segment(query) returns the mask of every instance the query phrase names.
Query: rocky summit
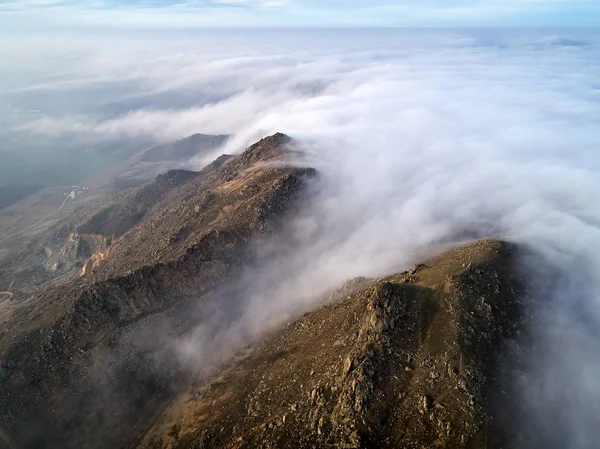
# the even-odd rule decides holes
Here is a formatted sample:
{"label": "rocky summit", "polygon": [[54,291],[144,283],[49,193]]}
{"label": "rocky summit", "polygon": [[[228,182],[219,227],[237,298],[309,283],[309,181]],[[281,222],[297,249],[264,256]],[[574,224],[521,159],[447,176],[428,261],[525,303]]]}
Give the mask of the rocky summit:
{"label": "rocky summit", "polygon": [[223,155],[199,172],[174,169],[143,185],[122,190],[105,201],[33,240],[26,254],[4,260],[0,281],[12,287],[0,297],[0,448],[505,448],[519,435],[507,424],[511,401],[502,386],[502,372],[517,356],[522,330],[526,328],[526,281],[518,271],[519,248],[500,240],[477,241],[439,250],[410,270],[376,279],[359,278],[348,281],[321,301],[321,307],[269,330],[257,340],[233,348],[227,357],[203,359],[205,363],[187,363],[172,344],[202,326],[210,327],[215,305],[231,296],[243,297],[244,292],[227,290],[273,236],[279,233],[288,215],[300,213],[308,187],[319,176],[315,170],[290,164],[296,150],[292,139],[277,133],[254,144],[237,156]]}

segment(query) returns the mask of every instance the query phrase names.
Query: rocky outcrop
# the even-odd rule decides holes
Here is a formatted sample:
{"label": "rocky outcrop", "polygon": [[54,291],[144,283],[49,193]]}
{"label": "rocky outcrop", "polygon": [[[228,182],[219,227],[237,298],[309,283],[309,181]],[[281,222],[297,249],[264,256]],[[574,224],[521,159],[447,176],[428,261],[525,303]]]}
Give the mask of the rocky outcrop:
{"label": "rocky outcrop", "polygon": [[[101,257],[92,251],[93,264],[85,263],[83,276],[59,287],[51,288],[34,297],[11,317],[0,340],[0,407],[4,412],[0,418],[0,426],[11,443],[19,447],[111,447],[134,440],[137,434],[132,428],[143,427],[185,376],[177,362],[166,357],[158,367],[152,354],[162,349],[169,336],[156,340],[154,347],[141,341],[136,349],[126,340],[134,334],[152,333],[151,325],[160,321],[174,330],[188,322],[199,298],[236,274],[252,256],[251,245],[277,228],[278,221],[294,203],[314,171],[287,167],[261,167],[256,164],[284,157],[287,153],[286,140],[278,135],[265,139],[235,158],[222,158],[199,173],[176,171],[159,176],[154,183],[131,191],[91,217],[77,229],[78,235],[97,235],[108,240]],[[119,413],[110,408],[118,402]],[[95,366],[102,366],[102,373],[95,372]],[[125,390],[128,399],[121,400]]]}
{"label": "rocky outcrop", "polygon": [[389,447],[422,448],[501,447],[502,436],[493,427],[494,410],[490,400],[492,390],[497,392],[499,359],[503,354],[503,344],[515,338],[523,319],[523,283],[515,271],[516,248],[507,243],[491,240],[452,250],[407,272],[385,278],[370,280],[360,279],[340,291],[331,303],[285,326],[211,380],[192,388],[170,406],[140,444],[139,448],[266,448],[338,447],[343,448]]}

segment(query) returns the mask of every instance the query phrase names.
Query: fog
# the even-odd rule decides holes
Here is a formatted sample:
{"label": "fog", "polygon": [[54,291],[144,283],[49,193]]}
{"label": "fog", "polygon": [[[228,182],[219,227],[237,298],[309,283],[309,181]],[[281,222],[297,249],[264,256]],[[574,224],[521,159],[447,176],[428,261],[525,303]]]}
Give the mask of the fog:
{"label": "fog", "polygon": [[[54,53],[65,63],[42,76],[43,64],[32,55],[25,83],[14,79],[0,94],[0,103],[8,112],[0,124],[10,137],[55,142],[110,142],[140,139],[159,143],[197,133],[234,135],[222,152],[238,152],[259,138],[278,131],[296,138],[306,155],[300,163],[315,167],[320,175],[303,210],[285,229],[284,238],[266,246],[259,266],[248,270],[243,284],[247,293],[238,315],[221,328],[208,331],[203,327],[181,344],[182,354],[201,359],[230,340],[238,342],[317,305],[321,296],[354,276],[379,276],[407,268],[426,247],[482,237],[500,237],[529,246],[537,256],[528,263],[538,307],[534,332],[541,350],[519,381],[522,400],[532,404],[531,420],[527,423],[537,444],[559,448],[595,448],[600,414],[600,214],[596,196],[600,189],[600,83],[600,34],[569,30],[366,30],[238,32],[173,36],[130,36],[121,43],[91,37],[73,47],[61,40],[39,50]],[[189,162],[193,168],[200,168],[216,154]]]}

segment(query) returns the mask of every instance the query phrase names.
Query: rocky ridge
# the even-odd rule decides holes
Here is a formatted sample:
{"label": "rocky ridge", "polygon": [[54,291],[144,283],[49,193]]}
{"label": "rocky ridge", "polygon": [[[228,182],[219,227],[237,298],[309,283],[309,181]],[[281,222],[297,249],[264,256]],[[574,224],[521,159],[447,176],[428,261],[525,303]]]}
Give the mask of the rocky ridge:
{"label": "rocky ridge", "polygon": [[498,389],[500,356],[511,357],[504,349],[507,341],[515,341],[524,319],[523,281],[515,270],[516,247],[502,241],[488,240],[452,250],[407,272],[379,279],[357,279],[332,296],[328,304],[275,332],[256,348],[252,348],[211,380],[189,389],[181,398],[172,404],[138,446],[142,448],[290,448],[313,447],[360,448],[401,447],[486,448],[501,447],[508,437],[495,426],[492,396]]}
{"label": "rocky ridge", "polygon": [[238,156],[224,155],[199,172],[176,170],[158,176],[154,182],[125,191],[94,210],[58,228],[42,245],[48,249],[47,264],[63,277],[15,293],[15,299],[0,298],[0,393],[0,448],[135,448],[298,448],[307,447],[370,448],[380,447],[501,448],[513,437],[495,403],[511,403],[500,386],[502,367],[516,357],[520,343],[519,333],[527,326],[525,282],[518,271],[519,248],[499,240],[486,240],[451,249],[404,272],[377,279],[353,279],[323,301],[326,305],[274,330],[262,340],[244,348],[216,372],[183,364],[171,343],[182,338],[211,316],[207,310],[236,293],[227,290],[254,259],[256,250],[280,230],[286,216],[294,212],[316,171],[285,165],[295,146],[289,137],[277,133],[256,143]]}
{"label": "rocky ridge", "polygon": [[[19,447],[84,447],[92,443],[100,447],[136,438],[130,429],[147,421],[177,382],[179,374],[174,360],[157,367],[147,346],[131,351],[125,342],[131,335],[130,329],[144,328],[144,321],[152,316],[152,324],[162,319],[174,332],[181,322],[167,324],[172,314],[187,320],[186,303],[195,305],[210,291],[240,270],[252,257],[252,245],[276,229],[278,221],[298,198],[307,179],[315,175],[313,170],[287,167],[269,167],[267,162],[286,157],[289,137],[278,134],[262,140],[237,157],[223,157],[199,173],[175,171],[159,176],[154,183],[134,189],[110,205],[90,214],[76,229],[77,236],[103,236],[107,244],[89,257],[79,276],[64,284],[44,290],[14,310],[3,326],[0,342],[0,407],[4,412],[0,418],[0,426],[10,442]],[[108,384],[114,391],[101,400],[120,402],[121,389],[135,378],[139,386],[121,406],[124,411],[110,418],[110,407],[98,400],[97,409],[80,411],[98,395],[98,385]],[[103,379],[94,375],[94,366],[103,366]],[[112,423],[113,435],[107,435],[105,430]],[[264,166],[254,166],[259,160]],[[94,425],[98,433],[94,438]]]}

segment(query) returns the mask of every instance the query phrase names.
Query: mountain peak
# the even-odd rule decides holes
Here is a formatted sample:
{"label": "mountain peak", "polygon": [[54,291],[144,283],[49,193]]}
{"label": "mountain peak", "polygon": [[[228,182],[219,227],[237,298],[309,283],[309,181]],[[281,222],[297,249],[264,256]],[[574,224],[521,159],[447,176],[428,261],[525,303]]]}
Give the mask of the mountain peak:
{"label": "mountain peak", "polygon": [[[499,240],[487,240],[454,249],[403,272],[377,279],[356,278],[326,297],[313,299],[325,305],[283,324],[274,316],[260,329],[259,340],[223,368],[217,358],[242,346],[234,321],[248,304],[247,281],[260,284],[265,280],[253,277],[262,257],[271,257],[272,237],[283,237],[283,218],[297,207],[314,170],[281,163],[294,153],[294,139],[280,132],[260,140],[235,157],[224,155],[198,173],[179,169],[163,173],[152,182],[125,191],[74,221],[35,252],[47,263],[65,269],[39,290],[23,290],[24,282],[10,283],[9,301],[24,301],[3,324],[0,347],[0,447],[98,448],[213,447],[347,448],[388,447],[479,447],[487,437],[479,424],[493,420],[494,412],[488,406],[488,391],[499,391],[494,364],[503,340],[513,338],[521,319],[519,306],[520,282],[515,273],[515,247]],[[188,348],[199,329],[208,348],[200,353],[201,369],[173,347]],[[219,346],[221,334],[229,332],[225,346]]]}

